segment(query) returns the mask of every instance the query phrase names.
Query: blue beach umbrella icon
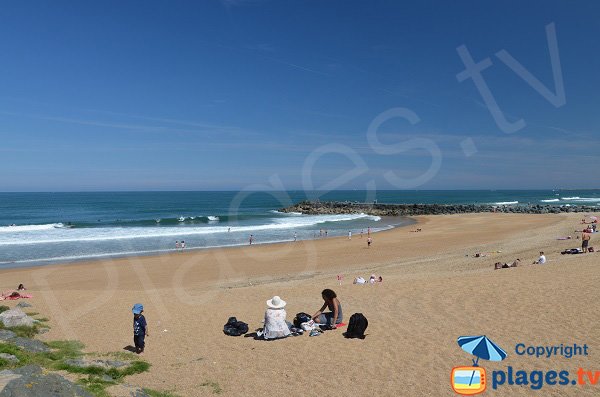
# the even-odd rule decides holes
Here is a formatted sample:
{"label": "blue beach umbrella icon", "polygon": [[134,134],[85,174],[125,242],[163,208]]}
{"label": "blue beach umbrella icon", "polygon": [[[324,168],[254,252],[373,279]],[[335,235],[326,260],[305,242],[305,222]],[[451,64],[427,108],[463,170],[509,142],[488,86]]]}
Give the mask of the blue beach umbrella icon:
{"label": "blue beach umbrella icon", "polygon": [[[502,361],[507,357],[507,353],[501,348],[484,335],[482,336],[460,336],[457,341],[459,346],[465,351],[477,357],[477,359],[473,361],[473,366],[478,366],[478,362],[480,358],[485,360],[494,361]],[[475,371],[473,371],[469,385],[471,385]]]}

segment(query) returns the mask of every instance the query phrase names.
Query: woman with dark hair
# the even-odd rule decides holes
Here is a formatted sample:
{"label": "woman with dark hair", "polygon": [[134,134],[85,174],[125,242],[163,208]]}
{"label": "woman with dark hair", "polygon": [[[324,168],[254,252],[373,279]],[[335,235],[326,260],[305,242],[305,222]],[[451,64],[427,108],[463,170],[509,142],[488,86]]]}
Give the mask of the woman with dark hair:
{"label": "woman with dark hair", "polygon": [[[312,317],[315,322],[319,324],[327,324],[333,327],[337,324],[341,323],[343,318],[341,303],[339,301],[336,294],[333,290],[329,289],[324,289],[322,292],[322,297],[324,301],[323,305],[317,313]],[[327,308],[331,311],[326,313],[323,312]]]}

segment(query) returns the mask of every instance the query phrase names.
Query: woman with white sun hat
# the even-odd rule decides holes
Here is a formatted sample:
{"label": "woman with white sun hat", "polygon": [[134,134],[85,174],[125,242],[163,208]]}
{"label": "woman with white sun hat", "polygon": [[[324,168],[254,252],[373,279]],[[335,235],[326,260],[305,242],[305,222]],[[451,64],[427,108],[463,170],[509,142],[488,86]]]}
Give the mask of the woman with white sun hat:
{"label": "woman with white sun hat", "polygon": [[286,322],[286,312],[285,310],[286,302],[278,296],[275,296],[271,299],[266,301],[267,307],[268,307],[265,313],[263,335],[264,339],[274,339],[287,337],[291,333]]}

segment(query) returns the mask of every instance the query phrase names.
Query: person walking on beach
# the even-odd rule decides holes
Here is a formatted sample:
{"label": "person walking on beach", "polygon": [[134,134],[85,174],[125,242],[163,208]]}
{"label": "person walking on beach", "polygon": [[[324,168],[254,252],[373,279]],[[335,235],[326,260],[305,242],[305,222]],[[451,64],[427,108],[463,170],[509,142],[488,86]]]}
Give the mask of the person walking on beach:
{"label": "person walking on beach", "polygon": [[294,232],[294,241],[297,241],[297,234],[298,233]]}
{"label": "person walking on beach", "polygon": [[368,226],[367,234],[370,238],[371,232],[371,228],[369,227]]}
{"label": "person walking on beach", "polygon": [[149,335],[147,323],[145,318],[143,314],[143,304],[137,303],[132,307],[132,312],[134,316],[133,323],[134,339],[135,351],[138,355],[144,352],[145,344],[145,337]]}
{"label": "person walking on beach", "polygon": [[588,252],[588,248],[589,242],[591,238],[591,234],[586,232],[582,232],[582,249],[583,253],[587,253]]}
{"label": "person walking on beach", "polygon": [[370,237],[369,236],[367,240],[368,248],[370,248],[372,242],[372,238]]}
{"label": "person walking on beach", "polygon": [[180,245],[179,241],[176,241],[175,246],[176,250],[179,250],[180,249]]}
{"label": "person walking on beach", "polygon": [[363,238],[364,231],[365,230],[361,229],[360,236],[360,238]]}
{"label": "person walking on beach", "polygon": [[351,240],[352,238],[352,233],[350,230],[348,233],[348,240]]}
{"label": "person walking on beach", "polygon": [[185,246],[185,241],[182,240],[181,243],[181,249],[184,250],[186,245]]}
{"label": "person walking on beach", "polygon": [[252,245],[254,238],[252,234],[251,234],[249,238],[249,245]]}

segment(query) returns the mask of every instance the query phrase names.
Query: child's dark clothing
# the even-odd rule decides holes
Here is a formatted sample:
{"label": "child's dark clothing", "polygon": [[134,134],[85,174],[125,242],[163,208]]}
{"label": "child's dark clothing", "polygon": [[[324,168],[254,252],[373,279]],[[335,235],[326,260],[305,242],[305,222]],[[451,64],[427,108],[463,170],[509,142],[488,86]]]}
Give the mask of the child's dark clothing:
{"label": "child's dark clothing", "polygon": [[134,334],[134,341],[135,347],[137,351],[143,351],[145,346],[145,340],[146,330],[147,324],[144,316],[140,315],[139,317],[134,316],[133,324]]}

